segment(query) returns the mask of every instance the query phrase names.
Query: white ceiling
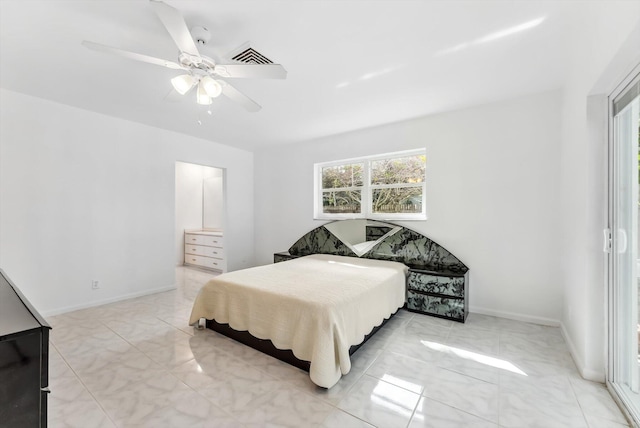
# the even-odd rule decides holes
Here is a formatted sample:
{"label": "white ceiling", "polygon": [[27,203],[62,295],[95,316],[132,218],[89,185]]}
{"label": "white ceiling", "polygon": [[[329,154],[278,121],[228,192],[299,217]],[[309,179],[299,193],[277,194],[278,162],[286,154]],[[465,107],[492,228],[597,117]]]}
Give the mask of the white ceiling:
{"label": "white ceiling", "polygon": [[[70,0],[0,0],[0,87],[250,150],[273,144],[290,143],[557,88],[562,85],[570,39],[580,39],[576,32],[589,30],[577,24],[584,2],[570,1],[323,1],[319,0],[201,1],[166,0],[182,12],[188,26],[206,26],[214,34],[209,44],[199,49],[201,54],[218,58],[246,41],[271,60],[284,65],[288,72],[287,80],[233,80],[235,86],[264,107],[259,113],[250,113],[223,97],[214,100],[213,117],[195,103],[195,94],[177,104],[162,100],[171,88],[170,79],[180,72],[90,50],[81,45],[83,39],[174,61],[179,52],[147,0]],[[542,19],[538,25],[509,35],[504,31]]]}

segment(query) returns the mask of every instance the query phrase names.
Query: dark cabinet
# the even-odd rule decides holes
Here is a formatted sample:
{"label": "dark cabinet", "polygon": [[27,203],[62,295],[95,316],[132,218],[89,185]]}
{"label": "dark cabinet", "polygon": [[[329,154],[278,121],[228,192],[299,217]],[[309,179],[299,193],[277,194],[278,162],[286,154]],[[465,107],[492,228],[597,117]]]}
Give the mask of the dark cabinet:
{"label": "dark cabinet", "polygon": [[49,334],[50,327],[20,292],[2,270],[0,270],[0,425],[5,428],[47,427],[48,366]]}

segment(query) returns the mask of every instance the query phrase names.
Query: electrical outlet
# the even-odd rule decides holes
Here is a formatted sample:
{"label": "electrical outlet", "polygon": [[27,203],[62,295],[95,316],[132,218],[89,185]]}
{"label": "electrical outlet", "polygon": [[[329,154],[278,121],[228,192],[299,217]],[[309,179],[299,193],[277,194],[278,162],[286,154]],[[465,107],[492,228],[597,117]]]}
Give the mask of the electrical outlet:
{"label": "electrical outlet", "polygon": [[100,288],[99,283],[99,281],[97,280],[92,280],[91,283],[92,289],[98,289]]}

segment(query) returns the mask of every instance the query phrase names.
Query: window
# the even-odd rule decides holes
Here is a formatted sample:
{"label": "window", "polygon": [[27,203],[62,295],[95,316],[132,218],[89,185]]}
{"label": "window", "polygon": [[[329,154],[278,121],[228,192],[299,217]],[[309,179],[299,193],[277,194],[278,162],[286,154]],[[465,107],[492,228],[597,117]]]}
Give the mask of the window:
{"label": "window", "polygon": [[426,219],[425,194],[426,160],[425,150],[393,153],[362,158],[315,164],[315,218],[325,219],[346,218],[413,219]]}
{"label": "window", "polygon": [[322,167],[322,205],[324,213],[333,214],[347,214],[362,213],[361,207],[363,183],[363,177],[364,163],[355,163],[331,166]]}

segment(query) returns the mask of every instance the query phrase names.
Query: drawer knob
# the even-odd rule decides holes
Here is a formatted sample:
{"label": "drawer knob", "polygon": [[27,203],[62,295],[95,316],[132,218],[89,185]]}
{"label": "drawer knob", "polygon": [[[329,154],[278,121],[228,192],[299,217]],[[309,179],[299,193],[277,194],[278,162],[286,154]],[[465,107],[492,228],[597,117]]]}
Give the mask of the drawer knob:
{"label": "drawer knob", "polygon": [[196,259],[192,259],[192,261],[196,261]]}

